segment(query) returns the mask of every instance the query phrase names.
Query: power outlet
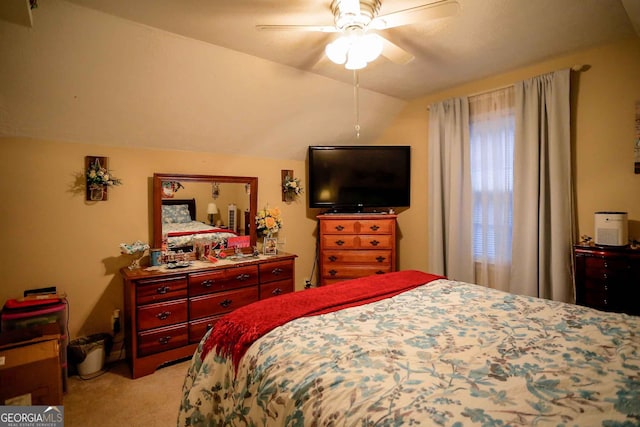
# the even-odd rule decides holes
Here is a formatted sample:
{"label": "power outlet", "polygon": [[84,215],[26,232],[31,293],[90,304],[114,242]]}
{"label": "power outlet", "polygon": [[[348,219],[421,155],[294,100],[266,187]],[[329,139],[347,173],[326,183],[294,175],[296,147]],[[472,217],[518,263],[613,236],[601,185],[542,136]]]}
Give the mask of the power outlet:
{"label": "power outlet", "polygon": [[312,283],[310,279],[306,278],[305,281],[305,289],[308,289],[312,287]]}

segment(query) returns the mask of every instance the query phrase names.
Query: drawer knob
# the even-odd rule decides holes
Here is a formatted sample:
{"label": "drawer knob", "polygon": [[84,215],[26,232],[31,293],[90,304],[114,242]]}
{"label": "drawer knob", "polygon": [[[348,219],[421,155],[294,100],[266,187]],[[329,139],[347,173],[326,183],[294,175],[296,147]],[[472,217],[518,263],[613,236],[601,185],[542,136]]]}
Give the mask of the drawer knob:
{"label": "drawer knob", "polygon": [[377,262],[381,263],[385,261],[386,257],[380,256],[379,256],[376,258]]}
{"label": "drawer knob", "polygon": [[335,262],[338,258],[336,256],[332,255],[328,257],[328,260],[332,262]]}
{"label": "drawer knob", "polygon": [[214,280],[212,279],[207,279],[202,282],[202,286],[206,288],[209,288],[213,286]]}
{"label": "drawer knob", "polygon": [[164,345],[168,344],[172,337],[170,336],[166,336],[159,338],[158,341],[160,344]]}
{"label": "drawer knob", "polygon": [[369,228],[373,231],[377,231],[380,227],[376,225],[373,225]]}
{"label": "drawer knob", "polygon": [[245,273],[241,274],[240,274],[235,278],[239,281],[244,281],[249,279],[250,277],[250,275]]}
{"label": "drawer knob", "polygon": [[335,276],[337,273],[337,271],[335,270],[331,270],[327,272],[332,276]]}
{"label": "drawer knob", "polygon": [[232,300],[226,299],[222,301],[221,300],[220,304],[223,308],[227,308],[232,304]]}
{"label": "drawer knob", "polygon": [[280,275],[284,270],[281,268],[276,267],[276,268],[273,269],[272,272],[273,275]]}
{"label": "drawer knob", "polygon": [[274,295],[279,295],[283,293],[282,289],[278,288],[276,288],[271,292],[273,296]]}
{"label": "drawer knob", "polygon": [[341,240],[337,240],[336,243],[339,246],[341,246],[345,244],[345,242]]}
{"label": "drawer knob", "polygon": [[165,285],[166,286],[162,286],[158,288],[157,288],[156,292],[159,294],[166,294],[171,289],[170,287]]}
{"label": "drawer knob", "polygon": [[345,228],[341,225],[338,225],[334,228],[338,231],[343,231],[344,229]]}
{"label": "drawer knob", "polygon": [[158,319],[163,320],[167,319],[171,314],[171,312],[169,311],[163,311],[165,312],[158,313],[156,316]]}
{"label": "drawer knob", "polygon": [[373,246],[377,246],[381,243],[379,241],[375,240],[374,240],[369,243]]}

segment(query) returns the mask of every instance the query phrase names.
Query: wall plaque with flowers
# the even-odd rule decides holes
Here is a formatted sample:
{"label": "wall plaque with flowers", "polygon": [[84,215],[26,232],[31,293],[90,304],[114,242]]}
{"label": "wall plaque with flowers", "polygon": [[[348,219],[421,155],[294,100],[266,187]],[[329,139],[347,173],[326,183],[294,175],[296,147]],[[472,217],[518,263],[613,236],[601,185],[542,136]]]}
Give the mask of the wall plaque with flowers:
{"label": "wall plaque with flowers", "polygon": [[122,184],[121,180],[113,176],[113,175],[108,169],[108,157],[92,156],[85,156],[86,184],[86,201],[104,201],[108,200],[108,187]]}
{"label": "wall plaque with flowers", "polygon": [[301,187],[300,180],[293,175],[293,170],[281,170],[282,184],[282,201],[289,202],[293,201],[303,192],[303,188]]}

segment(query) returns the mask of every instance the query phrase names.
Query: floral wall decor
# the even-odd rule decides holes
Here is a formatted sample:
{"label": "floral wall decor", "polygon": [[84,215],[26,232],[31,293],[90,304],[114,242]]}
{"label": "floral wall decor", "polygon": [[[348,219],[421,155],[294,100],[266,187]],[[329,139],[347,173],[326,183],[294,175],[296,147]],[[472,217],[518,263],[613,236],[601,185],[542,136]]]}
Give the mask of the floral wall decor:
{"label": "floral wall decor", "polygon": [[108,169],[108,157],[90,156],[85,156],[86,182],[86,201],[104,201],[108,200],[108,194],[107,190],[109,186],[121,185],[122,181],[114,176]]}
{"label": "floral wall decor", "polygon": [[300,184],[300,180],[294,177],[293,170],[281,170],[282,180],[282,201],[289,202],[293,201],[304,191]]}
{"label": "floral wall decor", "polygon": [[182,189],[186,188],[178,181],[163,181],[162,184],[162,198],[173,198],[175,193],[182,188]]}

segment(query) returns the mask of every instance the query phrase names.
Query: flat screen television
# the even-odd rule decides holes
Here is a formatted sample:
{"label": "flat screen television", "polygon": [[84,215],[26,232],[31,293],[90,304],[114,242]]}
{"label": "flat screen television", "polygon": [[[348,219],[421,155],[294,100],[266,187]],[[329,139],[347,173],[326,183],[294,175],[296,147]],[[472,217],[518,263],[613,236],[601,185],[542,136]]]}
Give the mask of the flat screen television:
{"label": "flat screen television", "polygon": [[374,211],[379,208],[410,207],[410,146],[310,146],[308,150],[308,199],[310,208],[325,208],[329,211],[340,212],[359,212]]}

